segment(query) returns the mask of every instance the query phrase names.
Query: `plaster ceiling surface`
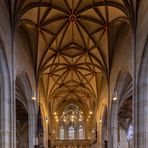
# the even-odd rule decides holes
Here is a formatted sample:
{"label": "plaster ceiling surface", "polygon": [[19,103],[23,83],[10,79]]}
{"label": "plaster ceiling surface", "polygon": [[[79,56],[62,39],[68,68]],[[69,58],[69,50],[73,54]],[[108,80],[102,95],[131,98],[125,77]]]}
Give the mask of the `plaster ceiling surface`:
{"label": "plaster ceiling surface", "polygon": [[101,83],[103,77],[107,78],[109,74],[112,51],[109,46],[109,42],[111,38],[110,32],[112,24],[118,25],[118,23],[129,20],[131,14],[132,2],[128,0],[15,0],[15,12],[16,24],[19,26],[23,26],[27,32],[31,47],[31,54],[37,79],[41,82],[46,98],[52,106],[56,107],[59,101],[70,99],[73,100],[80,100],[88,105],[89,108],[93,109],[93,103],[97,103],[98,93],[98,87]]}

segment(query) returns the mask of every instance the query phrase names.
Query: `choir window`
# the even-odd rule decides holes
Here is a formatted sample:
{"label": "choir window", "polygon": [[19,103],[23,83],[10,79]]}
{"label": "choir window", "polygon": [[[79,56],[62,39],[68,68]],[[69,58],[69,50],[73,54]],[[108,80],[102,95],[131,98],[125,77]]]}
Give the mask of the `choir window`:
{"label": "choir window", "polygon": [[59,136],[60,140],[64,140],[64,127],[62,125],[60,128],[60,138]]}
{"label": "choir window", "polygon": [[80,125],[79,130],[79,139],[84,139],[84,130],[82,125]]}
{"label": "choir window", "polygon": [[75,131],[74,127],[70,126],[72,127],[69,127],[69,140],[74,140],[75,136],[73,135],[75,135]]}

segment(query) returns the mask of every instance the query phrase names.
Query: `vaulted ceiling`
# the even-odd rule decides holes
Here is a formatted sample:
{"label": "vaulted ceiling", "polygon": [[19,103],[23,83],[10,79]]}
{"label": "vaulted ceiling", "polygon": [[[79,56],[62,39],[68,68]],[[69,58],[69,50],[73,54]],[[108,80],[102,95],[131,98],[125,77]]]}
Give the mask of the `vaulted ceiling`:
{"label": "vaulted ceiling", "polygon": [[118,27],[123,22],[130,22],[132,19],[132,1],[128,0],[15,0],[15,6],[14,17],[16,26],[21,26],[26,30],[30,44],[30,51],[37,79],[43,88],[45,96],[53,110],[55,110],[56,106],[67,100],[78,101],[87,106],[90,110],[95,106],[93,106],[97,101],[99,89],[104,78],[107,80],[109,76],[112,60],[114,50],[109,43],[113,43],[113,35],[112,30],[113,26]]}

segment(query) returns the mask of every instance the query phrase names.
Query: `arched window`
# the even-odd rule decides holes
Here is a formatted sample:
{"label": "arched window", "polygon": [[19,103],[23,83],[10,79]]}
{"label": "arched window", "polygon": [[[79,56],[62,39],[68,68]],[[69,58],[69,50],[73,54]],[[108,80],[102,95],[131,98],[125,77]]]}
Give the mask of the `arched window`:
{"label": "arched window", "polygon": [[129,141],[133,139],[133,127],[130,123],[130,125],[127,132],[127,140]]}
{"label": "arched window", "polygon": [[84,129],[82,125],[80,125],[79,128],[79,139],[84,139]]}
{"label": "arched window", "polygon": [[59,138],[60,140],[64,140],[64,135],[65,137],[64,131],[65,133],[64,128],[65,127],[61,126],[60,129],[59,135],[60,133]]}
{"label": "arched window", "polygon": [[67,136],[69,136],[69,140],[74,140],[75,136],[74,137],[75,133],[75,130],[73,126],[70,126],[69,129],[68,133],[69,131],[69,135]]}

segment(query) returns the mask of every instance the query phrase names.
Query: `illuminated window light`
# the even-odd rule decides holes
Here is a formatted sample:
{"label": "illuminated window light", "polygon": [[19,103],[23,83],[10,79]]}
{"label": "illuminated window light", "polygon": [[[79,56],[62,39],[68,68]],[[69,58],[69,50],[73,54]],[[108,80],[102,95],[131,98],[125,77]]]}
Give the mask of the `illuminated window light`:
{"label": "illuminated window light", "polygon": [[133,139],[133,127],[130,123],[130,125],[127,132],[127,140],[130,141]]}

